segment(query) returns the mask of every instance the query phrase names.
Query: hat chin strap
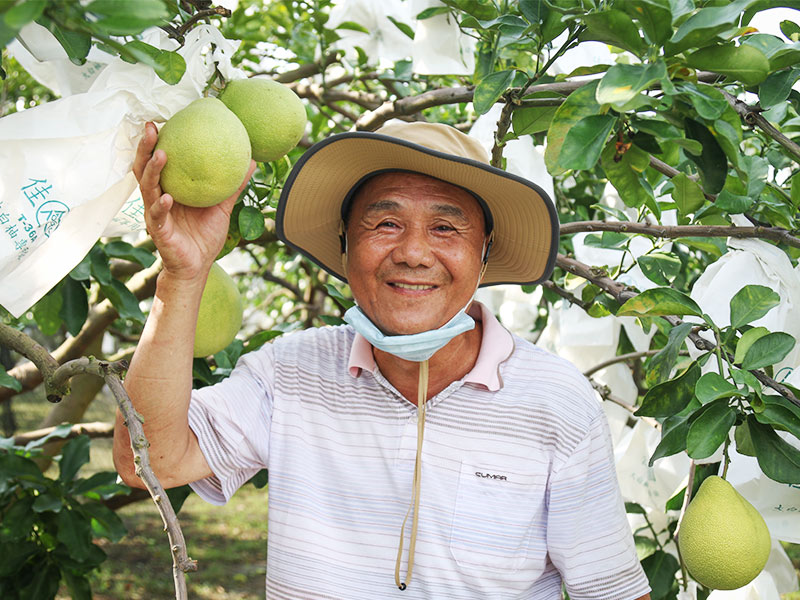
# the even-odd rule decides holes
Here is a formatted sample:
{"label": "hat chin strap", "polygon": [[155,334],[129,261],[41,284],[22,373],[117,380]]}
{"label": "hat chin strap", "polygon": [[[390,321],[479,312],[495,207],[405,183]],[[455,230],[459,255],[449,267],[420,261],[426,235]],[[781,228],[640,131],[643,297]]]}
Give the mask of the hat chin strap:
{"label": "hat chin strap", "polygon": [[[395,567],[395,582],[400,590],[405,590],[411,581],[414,563],[419,517],[419,511],[421,487],[421,459],[427,403],[427,396],[429,363],[426,359],[420,363],[419,372],[417,403],[418,414],[417,419],[417,444],[412,491],[412,503],[409,508],[402,523]],[[401,582],[400,573],[404,544],[405,527],[413,508],[413,513],[408,554],[407,569],[405,580]]]}

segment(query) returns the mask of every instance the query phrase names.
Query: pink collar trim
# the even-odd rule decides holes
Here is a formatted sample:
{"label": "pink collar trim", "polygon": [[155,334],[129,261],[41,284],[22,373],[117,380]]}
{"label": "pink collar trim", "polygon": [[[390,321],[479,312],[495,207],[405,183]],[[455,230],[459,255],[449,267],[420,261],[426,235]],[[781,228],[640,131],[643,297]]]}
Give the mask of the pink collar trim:
{"label": "pink collar trim", "polygon": [[[464,383],[475,383],[485,387],[490,391],[497,391],[502,388],[503,384],[499,371],[500,365],[509,358],[514,348],[513,338],[509,331],[504,328],[490,311],[482,304],[476,301],[472,305],[469,310],[470,316],[483,322],[483,330],[481,346],[478,358],[473,368],[464,378]],[[351,349],[348,365],[349,374],[354,377],[359,377],[362,370],[375,373],[377,368],[372,352],[372,347],[362,335],[356,333]]]}

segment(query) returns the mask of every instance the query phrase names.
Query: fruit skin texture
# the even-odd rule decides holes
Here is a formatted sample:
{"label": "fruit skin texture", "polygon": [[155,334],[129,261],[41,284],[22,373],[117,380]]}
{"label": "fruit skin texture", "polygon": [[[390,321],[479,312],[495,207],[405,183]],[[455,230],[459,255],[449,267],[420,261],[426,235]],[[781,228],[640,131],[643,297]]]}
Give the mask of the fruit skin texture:
{"label": "fruit skin texture", "polygon": [[214,263],[211,268],[202,296],[197,322],[194,345],[194,357],[203,357],[213,354],[227,347],[233,340],[241,327],[243,314],[243,309],[241,296],[234,281],[218,264]]}
{"label": "fruit skin texture", "polygon": [[695,496],[687,508],[678,535],[678,542],[682,559],[693,578],[708,588],[724,590],[737,589],[752,581],[763,569],[770,554],[771,544],[770,534],[763,518],[757,510],[748,502],[725,480],[715,475],[704,480]]}
{"label": "fruit skin texture", "polygon": [[236,192],[248,171],[251,158],[250,144],[247,132],[241,122],[222,102],[215,98],[205,97],[194,101],[171,117],[161,129],[156,148],[166,151],[167,161],[161,173],[161,186],[175,201],[188,206],[206,207],[218,204]]}
{"label": "fruit skin texture", "polygon": [[307,119],[305,109],[301,100],[291,89],[273,80],[260,78],[231,80],[220,95],[220,100],[237,115],[247,130],[252,146],[252,158],[260,162],[269,162],[282,157],[295,147],[303,134]]}

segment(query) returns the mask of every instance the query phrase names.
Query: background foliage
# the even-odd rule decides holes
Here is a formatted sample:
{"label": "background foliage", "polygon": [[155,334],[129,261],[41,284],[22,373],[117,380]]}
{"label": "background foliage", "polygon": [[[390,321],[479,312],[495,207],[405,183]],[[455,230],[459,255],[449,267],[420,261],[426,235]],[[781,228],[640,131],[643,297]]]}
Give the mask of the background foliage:
{"label": "background foliage", "polygon": [[[800,10],[800,2],[771,0],[456,0],[397,3],[411,18],[377,15],[367,2],[291,1],[240,1],[232,11],[205,1],[142,0],[137,2],[0,0],[1,116],[55,100],[57,95],[34,80],[4,48],[32,20],[51,31],[74,64],[84,64],[91,47],[152,67],[165,82],[180,81],[186,67],[180,54],[144,44],[141,33],[159,26],[180,44],[192,26],[209,21],[231,40],[242,40],[233,62],[249,75],[271,76],[291,86],[305,101],[310,124],[300,145],[284,159],[260,166],[234,212],[225,249],[248,304],[242,338],[215,356],[195,360],[195,385],[207,385],[226,377],[240,355],[289,330],[337,323],[350,303],[347,289],[275,239],[272,217],[288,170],[307,147],[333,133],[354,129],[374,130],[391,117],[446,122],[468,131],[480,116],[493,110],[492,163],[512,170],[506,151],[514,141],[546,146],[543,157],[563,228],[557,269],[539,297],[526,288],[535,316],[523,334],[535,340],[564,305],[580,306],[593,318],[634,316],[641,331],[654,333],[640,352],[626,334],[620,334],[615,353],[630,370],[638,390],[628,409],[662,433],[649,464],[682,453],[707,464],[691,464],[689,482],[694,490],[706,475],[727,471],[732,439],[739,454],[754,456],[765,476],[786,485],[800,485],[800,404],[791,377],[798,355],[792,334],[759,326],[759,320],[790,300],[765,285],[747,285],[725,302],[729,319],[713,319],[691,296],[696,280],[727,252],[730,238],[756,238],[773,246],[796,268],[800,250],[798,234],[800,97],[794,87],[800,75],[800,28],[792,19],[780,23],[780,35],[762,33],[749,25],[758,13],[777,6]],[[19,549],[0,564],[0,596],[11,598],[53,598],[61,578],[74,598],[91,597],[86,574],[104,559],[96,539],[120,540],[125,530],[110,508],[126,490],[105,472],[82,479],[77,472],[88,459],[89,437],[77,437],[57,448],[51,438],[23,444],[7,438],[0,449],[0,542]],[[157,267],[153,244],[145,237],[101,239],[79,265],[19,320],[5,314],[4,321],[43,343],[60,362],[86,354],[129,358],[147,313]],[[656,600],[691,593],[670,541],[687,495],[681,489],[657,511],[632,502],[628,510],[645,518],[636,542]],[[443,19],[463,35],[461,63],[471,66],[463,75],[422,74],[412,56],[419,25]],[[42,375],[7,351],[0,367],[0,398],[5,436],[16,434],[13,395],[39,385]],[[87,379],[41,424],[80,423],[101,386]],[[592,42],[602,42],[613,50],[564,73],[556,68],[563,54]],[[618,263],[588,264],[575,257],[583,247],[615,251]],[[58,474],[41,473],[48,456],[60,457]],[[619,402],[614,388],[595,382],[604,399]],[[178,507],[189,491],[177,489],[170,496]],[[642,237],[651,242],[645,252],[636,249]],[[253,484],[266,485],[264,472]]]}

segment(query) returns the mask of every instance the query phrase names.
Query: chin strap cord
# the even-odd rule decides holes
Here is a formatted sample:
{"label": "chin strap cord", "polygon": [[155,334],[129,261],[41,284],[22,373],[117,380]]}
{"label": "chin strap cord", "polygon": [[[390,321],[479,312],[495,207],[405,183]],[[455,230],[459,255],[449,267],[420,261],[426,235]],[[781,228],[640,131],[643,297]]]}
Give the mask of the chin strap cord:
{"label": "chin strap cord", "polygon": [[[421,455],[423,440],[427,401],[428,375],[428,359],[420,363],[419,372],[418,395],[417,444],[412,492],[412,503],[409,507],[401,527],[401,532],[395,568],[395,582],[400,590],[405,590],[411,581],[414,561],[419,515],[419,511],[421,484]],[[413,508],[413,514],[409,547],[407,572],[404,583],[400,581],[400,570],[404,545],[405,526]]]}

